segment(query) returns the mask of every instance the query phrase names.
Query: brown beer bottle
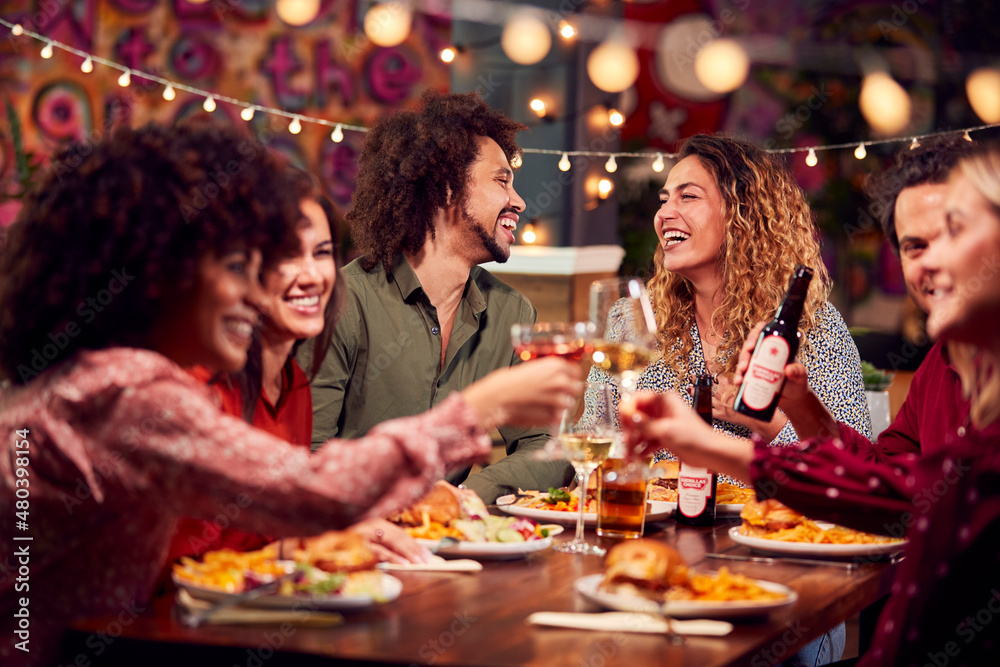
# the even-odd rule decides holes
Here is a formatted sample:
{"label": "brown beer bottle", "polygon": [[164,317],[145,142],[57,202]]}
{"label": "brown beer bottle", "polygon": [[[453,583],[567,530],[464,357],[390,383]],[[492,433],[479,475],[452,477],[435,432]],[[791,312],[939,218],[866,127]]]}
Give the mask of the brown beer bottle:
{"label": "brown beer bottle", "polygon": [[[716,505],[718,474],[707,469],[689,466],[682,461],[679,466],[678,481],[678,504],[676,514],[676,521],[681,524],[700,526],[713,524],[716,516]],[[693,400],[695,411],[711,426],[713,422],[712,409],[712,376],[705,374],[697,376]]]}
{"label": "brown beer bottle", "polygon": [[801,336],[798,326],[814,270],[802,265],[796,265],[788,291],[773,320],[767,324],[759,336],[753,355],[734,404],[735,411],[765,422],[771,420],[778,403],[785,379],[784,366],[793,361],[798,349]]}

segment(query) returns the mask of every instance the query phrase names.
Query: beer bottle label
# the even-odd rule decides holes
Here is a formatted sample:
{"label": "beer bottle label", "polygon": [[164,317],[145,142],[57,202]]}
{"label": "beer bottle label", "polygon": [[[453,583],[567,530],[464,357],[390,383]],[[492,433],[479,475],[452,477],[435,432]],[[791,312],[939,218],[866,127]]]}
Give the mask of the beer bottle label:
{"label": "beer bottle label", "polygon": [[712,494],[712,473],[706,468],[682,466],[678,479],[678,511],[688,517],[698,517],[706,510],[708,500]]}
{"label": "beer bottle label", "polygon": [[767,336],[758,347],[749,365],[744,381],[742,400],[749,407],[755,410],[764,410],[770,405],[776,393],[780,390],[784,374],[784,368],[788,360],[790,349],[786,340],[779,336]]}

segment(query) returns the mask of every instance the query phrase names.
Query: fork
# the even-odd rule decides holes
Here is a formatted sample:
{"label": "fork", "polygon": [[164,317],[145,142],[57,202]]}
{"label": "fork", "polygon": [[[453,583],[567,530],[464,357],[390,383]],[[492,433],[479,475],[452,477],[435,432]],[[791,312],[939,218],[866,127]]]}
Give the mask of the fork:
{"label": "fork", "polygon": [[180,619],[182,624],[187,627],[196,628],[200,626],[213,615],[222,610],[230,607],[243,604],[273,592],[280,587],[281,583],[294,577],[297,572],[293,570],[277,577],[273,580],[249,591],[227,597],[217,602],[206,609],[195,611],[188,609],[186,614]]}
{"label": "fork", "polygon": [[460,540],[454,537],[448,536],[444,536],[437,545],[429,548],[429,550],[432,554],[436,554],[440,551],[459,544]]}

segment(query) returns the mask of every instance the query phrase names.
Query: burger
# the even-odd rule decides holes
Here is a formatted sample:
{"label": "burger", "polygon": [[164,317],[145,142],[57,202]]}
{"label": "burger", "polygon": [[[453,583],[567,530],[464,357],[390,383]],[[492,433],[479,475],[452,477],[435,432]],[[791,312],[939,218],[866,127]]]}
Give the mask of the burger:
{"label": "burger", "polygon": [[429,492],[410,506],[388,517],[389,520],[402,526],[419,526],[424,524],[425,514],[428,521],[435,522],[446,526],[457,520],[468,519],[482,519],[488,516],[488,511],[480,498],[474,491],[458,488],[441,479],[433,485]]}
{"label": "burger", "polygon": [[774,499],[759,501],[752,499],[745,503],[740,515],[743,521],[741,533],[749,537],[764,537],[769,533],[792,528],[807,521],[806,517]]}
{"label": "burger", "polygon": [[298,563],[307,564],[326,572],[340,572],[345,573],[371,570],[378,562],[377,556],[363,536],[357,533],[346,531],[329,531],[318,536],[306,538],[287,538],[271,544],[264,548],[275,557],[293,560]]}
{"label": "burger", "polygon": [[608,593],[638,596],[662,602],[666,591],[673,586],[682,586],[688,582],[688,568],[683,558],[677,550],[661,542],[652,539],[640,538],[619,543],[610,549],[605,559],[605,576],[598,588]]}
{"label": "burger", "polygon": [[677,488],[679,473],[679,461],[672,461],[664,460],[652,464],[654,478],[649,485],[649,500],[672,502],[677,502]]}

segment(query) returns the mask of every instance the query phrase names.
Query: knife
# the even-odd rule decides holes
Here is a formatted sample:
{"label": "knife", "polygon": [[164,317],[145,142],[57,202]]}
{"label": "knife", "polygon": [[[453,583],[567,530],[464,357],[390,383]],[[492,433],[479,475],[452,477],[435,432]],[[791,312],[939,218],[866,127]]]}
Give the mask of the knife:
{"label": "knife", "polygon": [[783,563],[799,565],[836,567],[851,570],[857,569],[860,565],[854,562],[850,562],[819,560],[790,557],[777,558],[733,555],[729,554],[709,553],[706,557],[717,559],[739,561],[765,563]]}

